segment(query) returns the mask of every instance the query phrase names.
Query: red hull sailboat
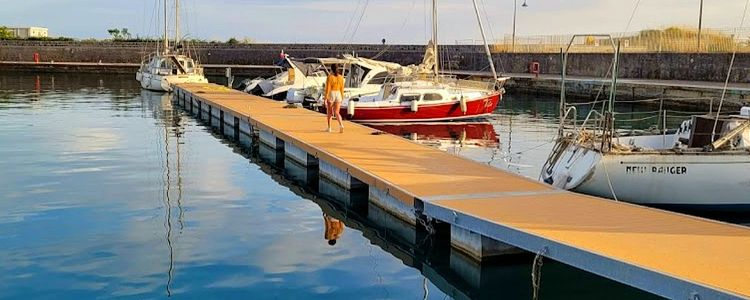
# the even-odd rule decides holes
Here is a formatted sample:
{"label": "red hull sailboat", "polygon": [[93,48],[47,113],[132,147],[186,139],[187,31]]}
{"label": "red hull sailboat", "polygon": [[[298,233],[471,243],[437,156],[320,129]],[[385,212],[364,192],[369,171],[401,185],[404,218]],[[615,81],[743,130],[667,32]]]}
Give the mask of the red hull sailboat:
{"label": "red hull sailboat", "polygon": [[[501,100],[503,92],[498,91],[469,100],[464,100],[434,101],[434,103],[429,102],[422,99],[418,100],[391,102],[390,105],[377,105],[383,103],[374,103],[375,105],[371,105],[366,101],[361,100],[356,102],[354,106],[350,108],[352,102],[349,102],[347,106],[342,108],[341,115],[350,120],[366,123],[391,122],[405,122],[438,121],[473,119],[492,114]],[[423,99],[426,96],[420,95]]]}
{"label": "red hull sailboat", "polygon": [[[414,122],[460,120],[476,118],[491,114],[496,108],[504,93],[503,85],[509,77],[498,78],[491,55],[490,51],[485,38],[485,50],[494,80],[489,82],[468,80],[462,80],[441,74],[437,42],[437,0],[433,0],[433,38],[429,43],[422,63],[412,75],[400,78],[395,77],[387,78],[386,83],[382,85],[377,95],[370,95],[353,97],[342,103],[341,115],[350,120],[367,123],[386,122]],[[484,39],[484,31],[476,2],[474,4],[478,22]]]}

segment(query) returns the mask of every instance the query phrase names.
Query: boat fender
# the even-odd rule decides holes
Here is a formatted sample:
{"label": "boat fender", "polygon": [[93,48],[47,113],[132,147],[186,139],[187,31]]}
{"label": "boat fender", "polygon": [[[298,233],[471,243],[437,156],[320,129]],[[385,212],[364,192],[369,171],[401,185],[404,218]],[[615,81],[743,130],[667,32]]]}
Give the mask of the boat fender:
{"label": "boat fender", "polygon": [[418,100],[413,100],[411,103],[411,111],[416,113],[417,111],[418,113],[419,103],[418,105]]}
{"label": "boat fender", "polygon": [[460,105],[462,113],[466,114],[468,109],[467,108],[467,104],[466,99],[462,96],[461,95],[460,101]]}
{"label": "boat fender", "polygon": [[356,105],[356,103],[357,102],[349,100],[351,101],[348,101],[347,110],[347,114],[351,117],[353,117],[355,113]]}

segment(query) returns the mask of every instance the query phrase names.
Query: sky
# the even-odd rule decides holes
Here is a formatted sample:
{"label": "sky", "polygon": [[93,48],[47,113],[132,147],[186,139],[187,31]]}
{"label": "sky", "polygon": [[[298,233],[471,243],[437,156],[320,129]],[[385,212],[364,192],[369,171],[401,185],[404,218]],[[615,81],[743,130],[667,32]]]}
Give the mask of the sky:
{"label": "sky", "polygon": [[[263,42],[379,43],[383,37],[390,43],[423,44],[428,38],[426,18],[430,1],[423,0],[181,0],[182,32],[193,38],[224,41],[232,37]],[[700,0],[526,0],[528,7],[522,7],[523,0],[517,0],[516,36],[582,33],[610,33],[676,25],[697,27]],[[108,38],[107,28],[127,28],[135,36],[156,36],[160,31],[156,0],[3,0],[0,21],[5,26],[37,26],[48,27],[52,36],[65,36],[77,38]],[[481,39],[471,0],[439,0],[440,40],[442,44]],[[514,0],[479,0],[489,40],[509,37],[512,31]],[[704,0],[703,28],[732,28],[740,26],[745,0]]]}

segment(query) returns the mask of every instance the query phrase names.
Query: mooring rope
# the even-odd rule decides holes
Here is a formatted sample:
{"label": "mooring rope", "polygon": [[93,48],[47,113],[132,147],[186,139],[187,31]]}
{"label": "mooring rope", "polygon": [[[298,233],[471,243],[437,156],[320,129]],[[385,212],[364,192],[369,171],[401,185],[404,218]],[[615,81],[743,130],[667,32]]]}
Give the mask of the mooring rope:
{"label": "mooring rope", "polygon": [[532,281],[533,295],[532,300],[538,300],[539,296],[539,293],[541,285],[541,271],[543,264],[543,260],[544,256],[547,252],[547,247],[544,247],[536,253],[532,265],[532,270],[531,275]]}
{"label": "mooring rope", "polygon": [[[609,188],[614,200],[617,201],[619,201],[614,190],[613,186],[607,167],[607,163],[605,162],[603,162],[604,169],[607,181]],[[604,157],[602,154],[602,159],[603,161]]]}

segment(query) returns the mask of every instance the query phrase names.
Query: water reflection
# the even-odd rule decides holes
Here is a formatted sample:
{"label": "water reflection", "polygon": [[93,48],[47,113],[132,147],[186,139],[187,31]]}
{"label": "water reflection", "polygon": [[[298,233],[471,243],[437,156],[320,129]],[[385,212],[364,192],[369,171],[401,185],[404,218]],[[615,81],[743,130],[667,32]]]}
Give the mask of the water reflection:
{"label": "water reflection", "polygon": [[[531,277],[533,254],[512,255],[480,264],[451,247],[446,224],[440,224],[439,234],[431,234],[422,228],[415,228],[367,201],[367,190],[348,191],[324,178],[319,178],[317,193],[306,178],[298,176],[306,168],[289,159],[283,159],[284,153],[260,143],[257,159],[251,155],[246,156],[280,184],[318,205],[323,212],[326,241],[330,239],[339,223],[359,233],[374,245],[387,252],[404,264],[419,271],[425,280],[422,295],[441,299],[441,294],[454,299],[496,299],[500,297],[512,299],[531,299],[533,292]],[[657,299],[658,297],[553,261],[547,261],[542,271],[544,283],[540,291],[544,298],[559,299],[575,298],[580,299]]]}
{"label": "water reflection", "polygon": [[435,147],[447,151],[453,148],[473,147],[492,148],[499,146],[499,138],[492,123],[486,122],[477,122],[463,123],[453,122],[451,123],[414,123],[392,124],[371,124],[369,126],[379,130],[399,136],[427,145]]}
{"label": "water reflection", "polygon": [[7,93],[26,92],[32,91],[37,92],[86,92],[99,90],[108,94],[117,95],[127,94],[128,95],[139,95],[138,83],[133,80],[132,74],[111,74],[103,75],[99,74],[73,73],[24,73],[6,72],[0,71],[0,90]]}
{"label": "water reflection", "polygon": [[[132,76],[40,74],[40,90],[36,90],[36,75],[0,76],[0,195],[0,298],[48,298],[71,299],[110,298],[247,298],[384,298],[479,299],[493,297],[530,298],[530,257],[520,257],[479,265],[450,250],[446,237],[415,229],[367,202],[367,190],[346,191],[272,149],[257,145],[250,150],[197,122],[161,96],[141,92]],[[544,298],[644,298],[648,295],[557,263],[545,263],[541,291]],[[492,151],[508,151],[507,115],[501,114],[490,122],[498,142],[489,134],[475,140],[488,141],[491,149],[466,145],[460,155],[480,153],[479,160],[486,162]],[[535,143],[535,136],[524,128],[548,123],[538,121],[519,110],[513,120],[513,153]],[[333,248],[327,245],[324,214],[343,223],[343,233]],[[450,136],[476,138],[470,129],[448,130]],[[525,161],[533,151],[521,154]]]}
{"label": "water reflection", "polygon": [[[141,99],[147,103],[155,119],[159,120],[163,131],[163,143],[158,150],[162,151],[163,173],[162,181],[164,216],[165,239],[168,256],[168,267],[166,273],[167,280],[165,293],[168,297],[172,297],[172,286],[175,275],[175,254],[174,243],[178,236],[182,234],[184,227],[184,211],[182,203],[183,188],[181,166],[181,139],[185,131],[185,127],[182,121],[182,115],[174,110],[171,96],[167,94],[141,90]],[[173,204],[176,200],[177,211],[176,218],[178,229],[177,236],[173,231]],[[173,186],[177,188],[176,199],[173,200]]]}
{"label": "water reflection", "polygon": [[333,246],[335,245],[337,241],[342,235],[344,231],[344,227],[343,222],[324,213],[323,212],[324,225],[325,223],[324,239],[328,241],[328,245]]}

